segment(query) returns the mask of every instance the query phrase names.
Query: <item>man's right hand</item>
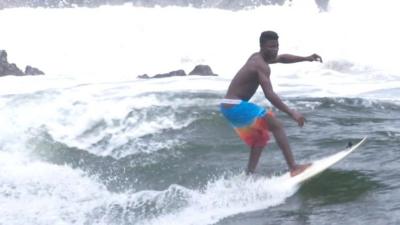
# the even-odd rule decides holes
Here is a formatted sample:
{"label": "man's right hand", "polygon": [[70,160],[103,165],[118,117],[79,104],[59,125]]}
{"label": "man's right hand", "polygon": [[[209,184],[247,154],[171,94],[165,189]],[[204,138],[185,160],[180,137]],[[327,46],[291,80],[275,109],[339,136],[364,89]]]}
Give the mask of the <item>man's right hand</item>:
{"label": "man's right hand", "polygon": [[304,124],[305,120],[304,116],[300,113],[294,110],[292,110],[291,113],[291,117],[297,122],[300,127],[302,127]]}
{"label": "man's right hand", "polygon": [[322,58],[318,55],[314,53],[315,54],[309,55],[311,56],[306,57],[307,60],[312,62],[313,61],[317,61],[322,63]]}

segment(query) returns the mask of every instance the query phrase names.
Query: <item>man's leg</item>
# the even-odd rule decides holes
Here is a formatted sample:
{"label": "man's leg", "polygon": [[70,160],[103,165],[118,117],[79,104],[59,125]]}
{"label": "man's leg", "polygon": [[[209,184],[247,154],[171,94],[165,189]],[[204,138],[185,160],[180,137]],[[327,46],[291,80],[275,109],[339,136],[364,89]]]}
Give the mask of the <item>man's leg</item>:
{"label": "man's leg", "polygon": [[254,148],[250,149],[250,155],[248,164],[246,172],[247,176],[248,175],[254,172],[258,163],[260,156],[262,152],[263,148]]}
{"label": "man's leg", "polygon": [[290,148],[287,136],[285,132],[282,124],[278,119],[268,114],[265,117],[267,121],[268,127],[273,134],[276,141],[279,147],[282,151],[286,161],[288,165],[290,170],[294,169],[295,163],[292,152]]}
{"label": "man's leg", "polygon": [[294,176],[300,173],[306,169],[311,164],[303,165],[297,165],[295,162],[292,152],[290,148],[289,142],[283,126],[281,122],[276,118],[273,116],[266,114],[265,118],[268,124],[268,126],[270,130],[273,134],[276,141],[279,147],[282,151],[289,168],[291,172],[291,175]]}

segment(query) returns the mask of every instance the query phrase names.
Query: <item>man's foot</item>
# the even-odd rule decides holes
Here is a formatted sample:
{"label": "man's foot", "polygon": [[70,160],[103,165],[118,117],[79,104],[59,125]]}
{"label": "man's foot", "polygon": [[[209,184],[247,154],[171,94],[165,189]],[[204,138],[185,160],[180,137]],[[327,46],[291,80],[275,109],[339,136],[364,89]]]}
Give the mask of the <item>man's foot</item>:
{"label": "man's foot", "polygon": [[311,163],[307,163],[309,164],[301,165],[296,165],[290,172],[291,177],[293,177],[301,173],[306,169],[311,166]]}

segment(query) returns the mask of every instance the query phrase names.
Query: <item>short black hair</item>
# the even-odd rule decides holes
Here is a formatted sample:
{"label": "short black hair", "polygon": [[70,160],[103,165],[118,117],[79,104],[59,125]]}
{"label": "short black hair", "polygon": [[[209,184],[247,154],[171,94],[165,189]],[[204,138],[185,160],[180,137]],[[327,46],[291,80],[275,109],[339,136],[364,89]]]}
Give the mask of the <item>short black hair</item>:
{"label": "short black hair", "polygon": [[271,40],[278,40],[279,38],[278,34],[276,32],[272,31],[265,31],[261,33],[260,38],[260,46],[262,46],[266,41]]}

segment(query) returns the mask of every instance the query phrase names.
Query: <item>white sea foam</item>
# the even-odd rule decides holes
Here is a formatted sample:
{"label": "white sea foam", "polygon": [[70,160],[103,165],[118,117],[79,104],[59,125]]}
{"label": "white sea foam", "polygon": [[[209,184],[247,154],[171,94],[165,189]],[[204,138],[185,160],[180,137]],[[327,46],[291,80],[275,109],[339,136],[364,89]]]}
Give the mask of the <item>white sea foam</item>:
{"label": "white sea foam", "polygon": [[83,172],[66,166],[58,166],[40,162],[33,161],[20,154],[0,152],[0,213],[2,223],[7,224],[84,224],[87,214],[107,203],[107,197],[113,196],[107,191],[104,186],[96,182],[91,178],[85,176]]}
{"label": "white sea foam", "polygon": [[[297,190],[297,186],[292,185],[279,178],[248,178],[242,174],[228,177],[222,177],[209,182],[207,186],[200,190],[189,189],[179,185],[173,185],[162,191],[147,190],[134,193],[129,192],[115,193],[108,191],[105,186],[97,182],[95,178],[90,178],[81,171],[67,166],[59,166],[32,160],[20,154],[0,152],[0,215],[2,215],[2,221],[9,224],[85,224],[89,221],[98,224],[107,224],[111,221],[125,220],[134,221],[139,224],[158,224],[162,223],[171,224],[212,224],[227,216],[242,212],[258,210],[282,203]],[[114,211],[114,208],[120,208],[122,211]],[[152,205],[151,209],[146,205]]]}
{"label": "white sea foam", "polygon": [[[44,127],[55,140],[66,144],[72,147],[77,147],[102,156],[110,155],[116,157],[121,157],[141,151],[142,148],[134,149],[130,152],[120,153],[114,156],[112,150],[126,144],[130,141],[146,135],[159,133],[167,129],[177,130],[190,125],[197,117],[176,118],[177,108],[182,107],[198,106],[202,104],[210,104],[202,100],[179,98],[160,98],[152,92],[176,91],[171,82],[158,84],[153,82],[146,84],[134,80],[124,84],[120,83],[85,84],[75,84],[71,86],[57,89],[48,89],[48,84],[44,84],[45,88],[40,91],[29,93],[1,96],[0,103],[4,106],[0,109],[3,128],[0,132],[4,133],[1,139],[9,143],[14,138],[17,143],[21,135],[32,129],[40,129]],[[179,142],[173,141],[164,143],[151,143],[155,150],[169,147]],[[171,112],[158,112],[150,107],[171,107]],[[105,138],[108,138],[108,144],[101,146],[91,147]],[[136,143],[137,148],[143,144]],[[140,91],[136,89],[141,86]],[[145,151],[150,151],[147,147]]]}
{"label": "white sea foam", "polygon": [[187,205],[180,210],[160,216],[151,220],[145,221],[142,224],[159,224],[163,223],[170,224],[200,225],[209,224],[213,224],[226,217],[240,213],[264,209],[273,206],[283,203],[286,199],[297,191],[298,186],[292,184],[287,180],[277,177],[252,179],[242,174],[227,178],[220,178],[210,182],[203,190],[185,190],[188,196]]}

